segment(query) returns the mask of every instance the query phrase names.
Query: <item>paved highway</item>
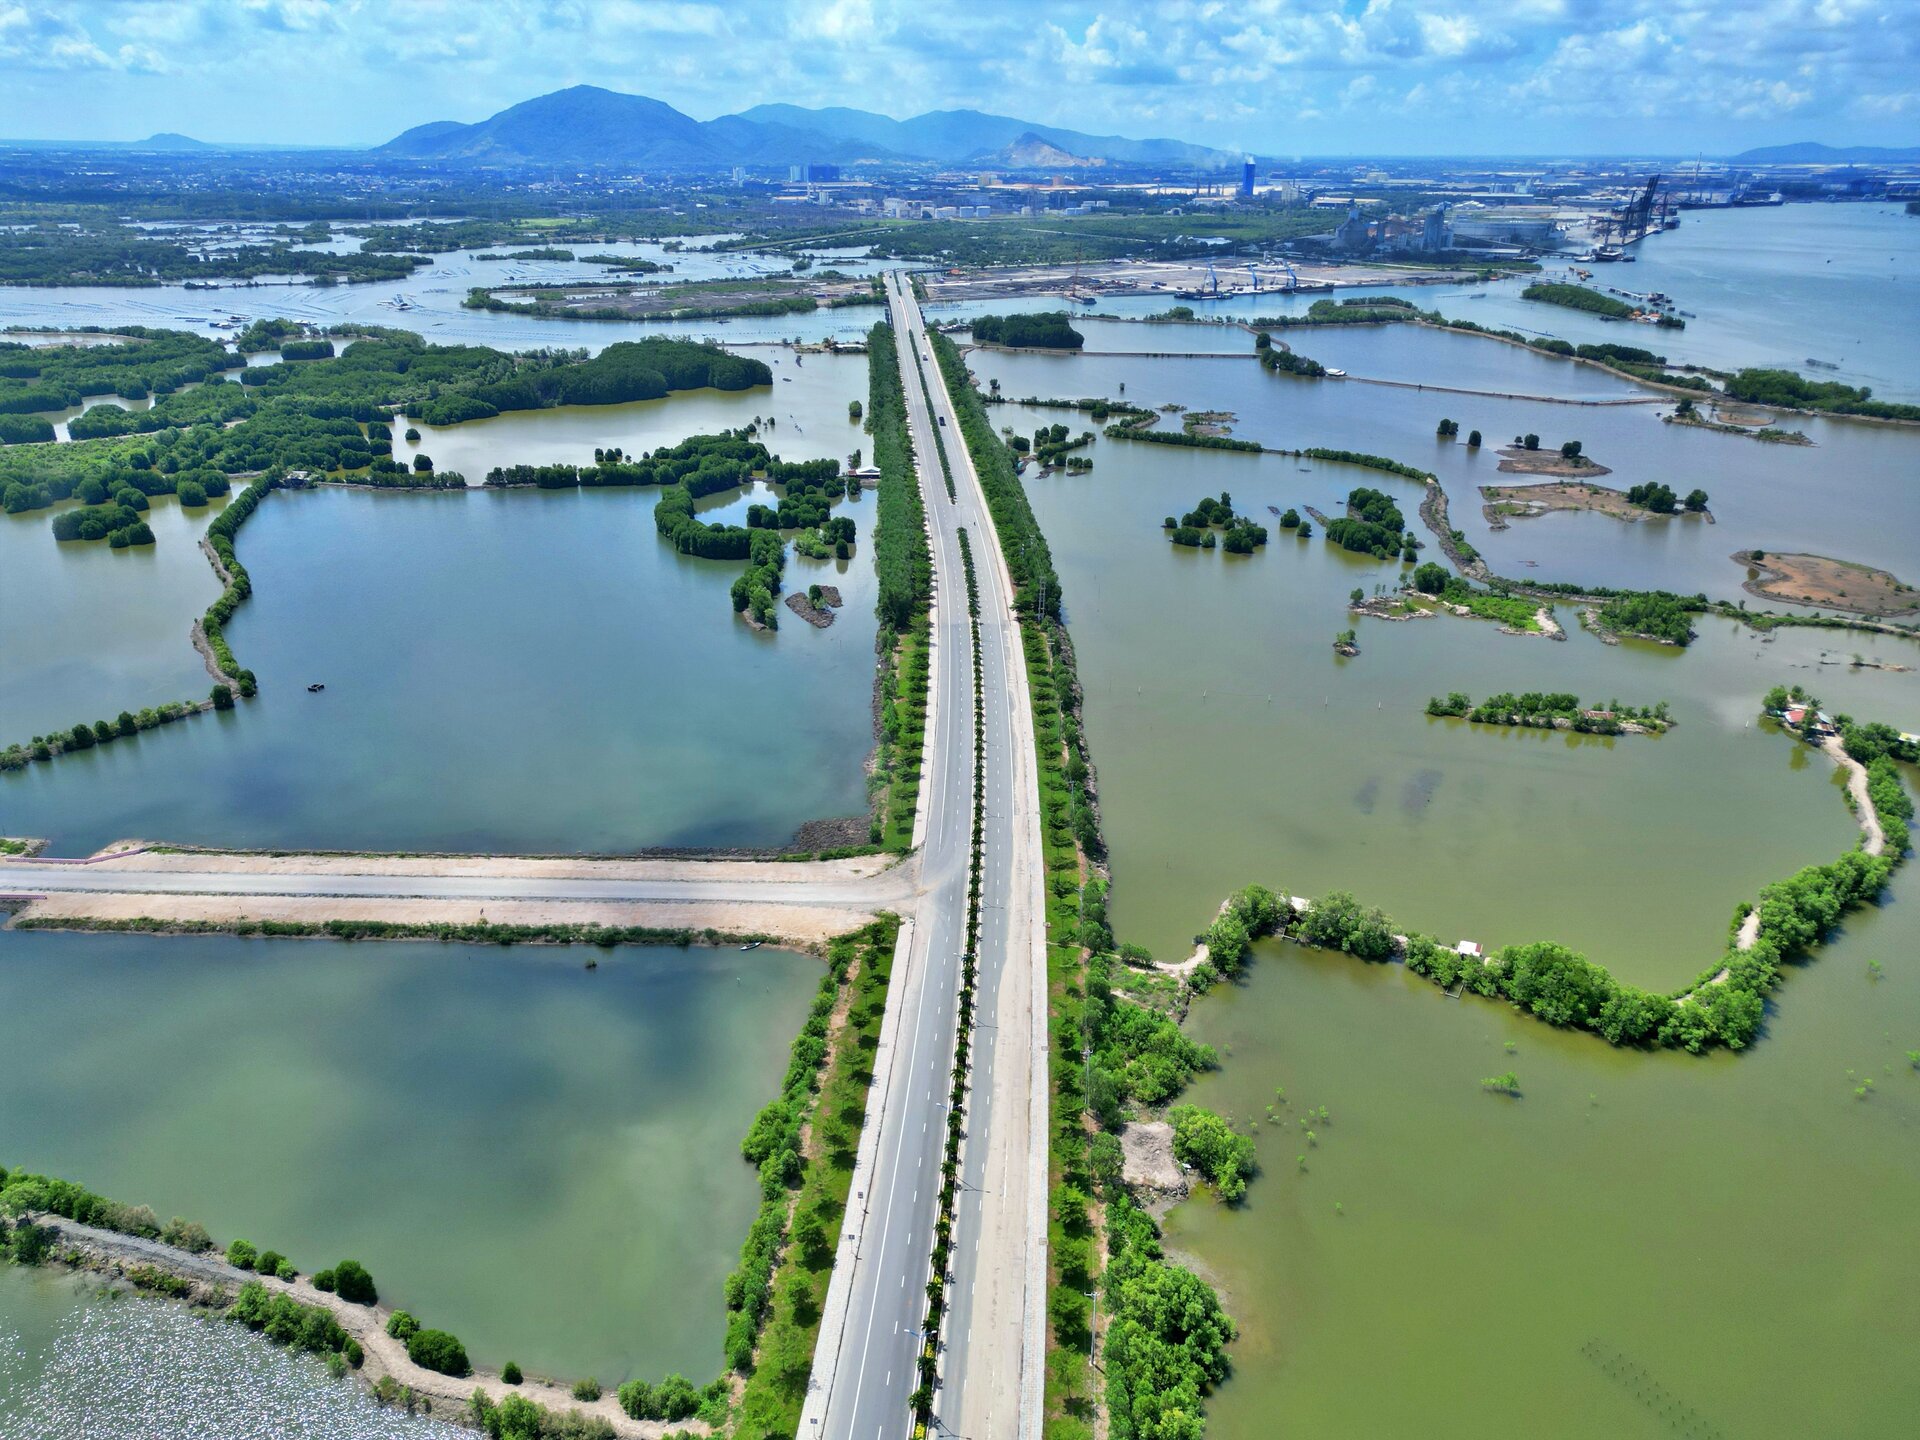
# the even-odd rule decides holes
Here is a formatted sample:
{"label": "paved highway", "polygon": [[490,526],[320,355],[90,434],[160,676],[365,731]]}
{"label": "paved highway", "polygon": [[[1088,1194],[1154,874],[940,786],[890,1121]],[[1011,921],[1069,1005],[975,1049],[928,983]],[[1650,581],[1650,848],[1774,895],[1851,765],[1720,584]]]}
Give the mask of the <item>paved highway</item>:
{"label": "paved highway", "polygon": [[[921,901],[890,1005],[901,1007],[893,1052],[876,1061],[876,1099],[870,1103],[871,1169],[858,1177],[800,1434],[840,1440],[887,1440],[911,1434],[910,1400],[917,1378],[957,1014],[971,832],[974,742],[972,649],[959,531],[968,530],[979,583],[985,723],[983,916],[972,1079],[936,1410],[940,1433],[962,1433],[974,1440],[1039,1436],[1039,1337],[1044,1305],[1044,1043],[1044,949],[1035,939],[1040,858],[1026,678],[1006,580],[986,510],[911,292],[894,276],[888,292],[936,573],[934,669]],[[944,437],[958,498],[948,499],[935,437]]]}

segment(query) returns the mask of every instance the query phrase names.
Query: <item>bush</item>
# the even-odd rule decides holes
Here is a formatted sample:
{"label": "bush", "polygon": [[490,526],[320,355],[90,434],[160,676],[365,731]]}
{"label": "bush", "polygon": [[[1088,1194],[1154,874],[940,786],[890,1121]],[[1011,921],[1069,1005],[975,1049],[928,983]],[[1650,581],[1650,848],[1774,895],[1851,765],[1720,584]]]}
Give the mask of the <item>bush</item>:
{"label": "bush", "polygon": [[570,1391],[576,1400],[589,1403],[599,1400],[603,1394],[601,1384],[593,1377],[587,1377],[575,1382]]}
{"label": "bush", "polygon": [[1370,960],[1384,960],[1391,956],[1395,948],[1389,919],[1379,909],[1363,907],[1350,892],[1334,891],[1311,902],[1300,921],[1299,932],[1302,938],[1314,944],[1342,950]]}
{"label": "bush", "polygon": [[334,1269],[328,1268],[315,1273],[312,1278],[312,1282],[316,1289],[330,1293],[335,1292],[336,1276]]}
{"label": "bush", "polygon": [[212,1248],[212,1241],[204,1227],[197,1222],[184,1221],[179,1217],[173,1217],[162,1231],[160,1237],[164,1243],[194,1254],[200,1254]]}
{"label": "bush", "polygon": [[524,1378],[521,1369],[515,1361],[509,1359],[504,1366],[501,1373],[501,1380],[508,1385],[520,1385]]}
{"label": "bush", "polygon": [[258,1256],[256,1249],[251,1243],[243,1239],[236,1239],[227,1246],[226,1259],[228,1264],[243,1270],[253,1270]]}
{"label": "bush", "polygon": [[471,1366],[462,1343],[450,1333],[434,1329],[422,1329],[413,1334],[406,1343],[408,1357],[416,1364],[439,1373],[462,1378],[471,1373]]}
{"label": "bush", "polygon": [[359,1262],[350,1259],[341,1261],[333,1270],[335,1292],[344,1300],[357,1304],[372,1305],[378,1303],[378,1294],[372,1276]]}
{"label": "bush", "polygon": [[417,1320],[404,1310],[396,1310],[391,1316],[386,1326],[386,1332],[404,1343],[408,1341],[421,1330],[421,1326]]}
{"label": "bush", "polygon": [[1244,1197],[1247,1180],[1253,1173],[1255,1147],[1251,1138],[1236,1133],[1220,1115],[1192,1105],[1178,1105],[1167,1112],[1174,1129],[1173,1144],[1176,1158],[1200,1171],[1214,1187],[1220,1199],[1231,1202]]}
{"label": "bush", "polygon": [[654,1419],[676,1421],[691,1418],[700,1408],[700,1394],[690,1381],[676,1373],[667,1375],[657,1386],[638,1379],[623,1384],[616,1394],[624,1413],[637,1420]]}

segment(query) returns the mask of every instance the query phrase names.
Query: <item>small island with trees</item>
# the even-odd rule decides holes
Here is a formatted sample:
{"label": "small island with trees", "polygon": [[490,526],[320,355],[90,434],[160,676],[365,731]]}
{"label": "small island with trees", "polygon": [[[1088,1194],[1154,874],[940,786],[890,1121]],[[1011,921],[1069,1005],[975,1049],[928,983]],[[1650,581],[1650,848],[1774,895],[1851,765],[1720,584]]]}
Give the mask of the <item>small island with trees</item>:
{"label": "small island with trees", "polygon": [[1007,348],[1026,348],[1078,350],[1084,346],[1084,336],[1073,328],[1065,310],[1005,315],[984,315],[975,317],[971,324],[972,337],[976,344],[991,345]]}
{"label": "small island with trees", "polygon": [[1410,564],[1416,557],[1419,542],[1407,528],[1404,517],[1392,497],[1369,487],[1355,487],[1347,497],[1347,515],[1326,522],[1327,538],[1347,550],[1385,560],[1401,559]]}
{"label": "small island with trees", "polygon": [[1174,517],[1168,515],[1162,523],[1173,545],[1208,550],[1219,548],[1230,554],[1249,554],[1268,543],[1269,536],[1266,527],[1249,518],[1234,514],[1230,492],[1223,491],[1218,498],[1205,497],[1176,523]]}
{"label": "small island with trees", "polygon": [[1666,701],[1647,707],[1624,705],[1616,699],[1588,707],[1574,694],[1562,692],[1499,693],[1476,704],[1465,693],[1452,692],[1445,697],[1430,697],[1424,711],[1430,717],[1463,719],[1471,723],[1512,727],[1551,729],[1601,735],[1651,735],[1663,733],[1673,725]]}
{"label": "small island with trees", "polygon": [[1522,291],[1522,299],[1552,304],[1593,314],[1608,320],[1639,320],[1656,324],[1664,328],[1684,329],[1685,321],[1665,311],[1639,309],[1623,301],[1581,285],[1550,282],[1533,282]]}
{"label": "small island with trees", "polygon": [[1499,471],[1506,473],[1542,474],[1563,478],[1594,478],[1611,473],[1610,468],[1599,464],[1584,455],[1582,441],[1566,440],[1555,450],[1542,450],[1539,435],[1530,433],[1515,437],[1512,445],[1499,450]]}
{"label": "small island with trees", "polygon": [[1624,491],[1596,485],[1559,481],[1524,485],[1480,487],[1483,514],[1493,530],[1507,529],[1512,520],[1538,517],[1556,511],[1594,511],[1631,523],[1659,516],[1700,514],[1713,524],[1706,491],[1696,488],[1683,498],[1659,482],[1638,485]]}

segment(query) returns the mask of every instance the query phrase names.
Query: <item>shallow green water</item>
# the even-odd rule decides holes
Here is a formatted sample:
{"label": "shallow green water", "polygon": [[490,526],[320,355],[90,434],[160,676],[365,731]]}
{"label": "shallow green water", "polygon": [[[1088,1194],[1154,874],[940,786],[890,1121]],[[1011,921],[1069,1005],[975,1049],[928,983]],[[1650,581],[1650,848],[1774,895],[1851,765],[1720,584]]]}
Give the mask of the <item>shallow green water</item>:
{"label": "shallow green water", "polygon": [[617,1380],[678,1369],[704,1383],[721,1365],[722,1285],[757,1205],[757,1185],[736,1147],[754,1113],[775,1091],[819,967],[790,951],[640,948],[590,952],[550,949],[0,933],[0,1163],[72,1177],[105,1195],[202,1220],[222,1243],[238,1235],[285,1252],[306,1272],[352,1255],[372,1269],[384,1299],[461,1336],[478,1362]]}
{"label": "shallow green water", "polygon": [[[1920,1245],[1911,1218],[1920,1172],[1920,1077],[1902,1053],[1920,1044],[1920,921],[1909,876],[1892,905],[1849,922],[1847,938],[1787,980],[1762,1040],[1746,1057],[1625,1054],[1472,999],[1454,1001],[1405,971],[1284,945],[1262,945],[1247,982],[1196,1005],[1192,1033],[1222,1048],[1225,1068],[1195,1084],[1190,1098],[1257,1127],[1261,1173],[1238,1211],[1197,1198],[1169,1217],[1170,1240],[1222,1283],[1242,1330],[1232,1378],[1210,1404],[1213,1436],[1234,1440],[1274,1435],[1879,1436],[1906,1433],[1920,1401],[1910,1342],[1920,1314]],[[1676,1407],[1650,1406],[1606,1370],[1625,1361],[1646,1371]],[[1519,1101],[1482,1093],[1479,1078],[1512,1069],[1522,1082]],[[1297,1117],[1324,1104],[1331,1115],[1307,1145]],[[1707,1422],[1691,1431],[1671,1423],[1683,1407]],[[1278,1086],[1291,1102],[1266,1122]],[[1854,1086],[1871,1076],[1871,1098],[1856,1100]],[[1883,961],[1887,978],[1870,978],[1867,959]]]}
{"label": "shallow green water", "polygon": [[[873,657],[872,496],[843,504],[862,540],[848,562],[789,558],[786,585],[837,584],[845,602],[837,624],[821,632],[792,618],[775,634],[755,634],[734,614],[727,594],[742,565],[680,557],[654,528],[652,489],[395,494],[329,490],[270,495],[239,538],[255,592],[226,629],[235,653],[261,680],[255,702],[0,777],[0,833],[49,836],[59,853],[80,853],[125,836],[225,845],[479,850],[626,851],[657,845],[782,844],[807,820],[864,813]],[[847,401],[865,392],[864,360],[814,356],[802,380],[733,397],[704,393],[640,405],[528,414],[434,435],[437,461],[478,481],[492,464],[590,460],[595,444],[640,449],[775,413],[772,447],[787,459],[842,455],[865,438],[846,418]],[[41,528],[0,538],[46,571],[37,604],[89,617],[90,636],[121,606],[167,611],[143,645],[105,645],[105,655],[196,661],[184,637],[192,613],[158,582],[131,594],[101,588],[96,573],[120,574],[117,555],[61,555]],[[37,635],[17,633],[22,689],[36,693],[66,662]],[[211,574],[186,537],[167,531],[145,565],[197,569],[211,599]],[[706,506],[715,519],[745,519],[742,495]],[[113,716],[122,703],[110,696],[82,711]]]}
{"label": "shallow green water", "polygon": [[[1405,971],[1281,945],[1263,946],[1246,982],[1196,1002],[1188,1027],[1224,1060],[1188,1096],[1258,1128],[1262,1172],[1238,1211],[1196,1198],[1169,1217],[1172,1245],[1219,1283],[1243,1329],[1231,1380],[1208,1407],[1220,1440],[1288,1434],[1662,1436],[1684,1407],[1720,1436],[1897,1434],[1920,1402],[1907,1351],[1919,1312],[1920,1246],[1910,1216],[1920,1165],[1920,1079],[1903,1055],[1920,1043],[1914,873],[1905,872],[1884,909],[1852,918],[1842,939],[1788,976],[1754,1052],[1706,1059],[1618,1052],[1477,1000],[1454,1001]],[[1351,588],[1393,583],[1401,570],[1284,535],[1246,559],[1170,547],[1159,521],[1226,487],[1243,513],[1311,503],[1333,514],[1348,487],[1370,482],[1414,505],[1416,487],[1347,468],[1100,441],[1092,473],[1029,480],[1066,592],[1113,863],[1117,933],[1178,957],[1230,888],[1256,880],[1304,894],[1347,887],[1409,925],[1490,945],[1547,937],[1579,946],[1629,980],[1662,988],[1684,983],[1720,955],[1733,906],[1768,881],[1847,849],[1858,837],[1829,763],[1753,720],[1761,691],[1783,680],[1810,685],[1835,708],[1920,728],[1920,678],[1848,667],[1850,652],[1920,664],[1912,642],[1788,630],[1769,643],[1730,622],[1706,622],[1690,650],[1598,643],[1561,607],[1567,642],[1507,637],[1475,620],[1357,621],[1362,655],[1342,662],[1329,649]],[[1420,710],[1431,693],[1537,689],[1672,706],[1679,727],[1662,738],[1595,739],[1430,720]],[[975,358],[1012,393],[1113,394],[1110,370],[1136,361]],[[1406,457],[1418,420],[1390,406],[1345,411],[1340,443]],[[1128,393],[1205,405],[1227,362],[1162,362]],[[1639,534],[1617,527],[1587,533],[1577,573],[1605,580],[1634,572]],[[1812,450],[1817,489],[1845,510],[1889,479]],[[1242,434],[1297,433],[1292,413],[1239,400]],[[1631,1364],[1665,1388],[1653,1410],[1612,1377]],[[1519,1101],[1483,1094],[1480,1078],[1514,1069]],[[1331,1114],[1307,1145],[1296,1117],[1324,1104]],[[998,418],[1028,429],[1041,413],[1006,409]],[[1278,1086],[1291,1103],[1265,1123]]]}
{"label": "shallow green water", "polygon": [[[1920,664],[1920,647],[1903,640],[1783,630],[1769,643],[1729,621],[1703,621],[1690,649],[1600,644],[1561,606],[1567,641],[1501,636],[1490,623],[1446,617],[1411,622],[1357,621],[1363,655],[1343,662],[1330,651],[1352,588],[1395,583],[1402,569],[1278,531],[1265,551],[1239,558],[1170,546],[1159,521],[1226,487],[1243,514],[1312,503],[1328,513],[1369,473],[1343,467],[1100,441],[1092,473],[1032,480],[1028,488],[1063,575],[1117,881],[1114,911],[1125,934],[1166,956],[1177,953],[1231,887],[1257,880],[1305,893],[1352,887],[1409,925],[1492,944],[1549,936],[1585,948],[1644,984],[1680,984],[1715,956],[1732,906],[1771,879],[1846,848],[1856,834],[1829,765],[1754,721],[1759,694],[1781,680],[1806,683],[1839,708],[1912,726],[1920,721],[1920,675],[1850,669],[1851,651]],[[1570,690],[1592,700],[1669,701],[1680,724],[1666,736],[1603,738],[1496,729],[1425,717],[1430,694]],[[1417,487],[1385,481],[1410,506]],[[1589,561],[1606,575],[1608,551]]]}

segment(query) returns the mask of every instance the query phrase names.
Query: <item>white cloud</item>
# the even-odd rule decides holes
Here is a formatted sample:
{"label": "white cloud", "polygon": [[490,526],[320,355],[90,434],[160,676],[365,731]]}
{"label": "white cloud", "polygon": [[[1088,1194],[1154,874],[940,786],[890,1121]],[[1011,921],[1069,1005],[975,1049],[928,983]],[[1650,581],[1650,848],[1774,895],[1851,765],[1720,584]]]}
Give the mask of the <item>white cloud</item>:
{"label": "white cloud", "polygon": [[[1161,0],[1150,10],[1108,0],[575,0],[0,0],[0,133],[36,134],[79,113],[109,134],[181,129],[215,138],[374,140],[428,118],[471,118],[576,81],[653,95],[703,119],[769,100],[863,106],[898,115],[971,105],[1075,129],[1168,134],[1229,148],[1378,152],[1671,144],[1684,127],[1688,148],[1738,148],[1779,138],[1768,126],[1805,125],[1812,138],[1910,143],[1920,56],[1920,0],[1475,0]],[[52,111],[32,75],[72,75],[83,106]],[[1812,124],[1844,121],[1862,133],[1813,134]],[[170,66],[191,83],[159,83],[151,77]],[[274,120],[298,114],[294,134]]]}

